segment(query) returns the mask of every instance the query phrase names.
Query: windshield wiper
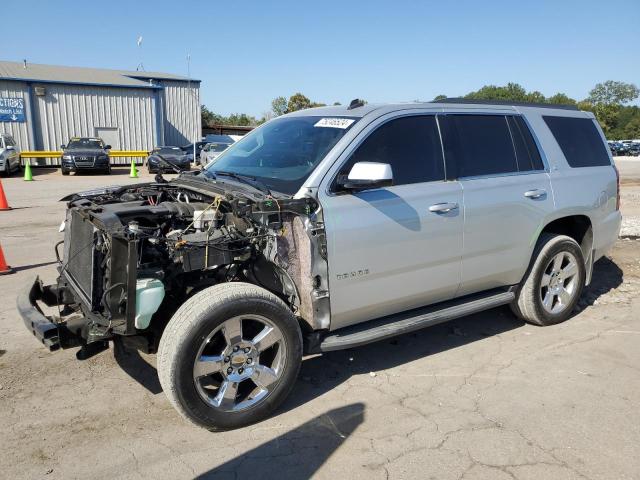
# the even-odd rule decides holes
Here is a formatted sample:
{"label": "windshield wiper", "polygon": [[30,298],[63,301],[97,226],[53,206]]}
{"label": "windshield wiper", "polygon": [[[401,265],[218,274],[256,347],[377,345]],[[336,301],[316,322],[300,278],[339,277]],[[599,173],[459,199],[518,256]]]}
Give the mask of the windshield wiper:
{"label": "windshield wiper", "polygon": [[251,176],[238,174],[234,172],[223,171],[221,170],[217,170],[212,172],[215,176],[219,175],[228,176],[253,187],[254,188],[259,190],[267,195],[271,195],[271,192],[267,185],[262,182]]}

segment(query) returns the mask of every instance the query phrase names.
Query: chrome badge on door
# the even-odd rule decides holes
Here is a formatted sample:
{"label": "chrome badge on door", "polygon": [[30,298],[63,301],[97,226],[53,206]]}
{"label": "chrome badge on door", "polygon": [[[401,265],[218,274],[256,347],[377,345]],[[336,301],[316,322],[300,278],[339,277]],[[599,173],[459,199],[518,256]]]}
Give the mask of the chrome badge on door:
{"label": "chrome badge on door", "polygon": [[365,276],[369,274],[369,269],[361,269],[363,270],[354,271],[336,275],[337,279],[340,280]]}

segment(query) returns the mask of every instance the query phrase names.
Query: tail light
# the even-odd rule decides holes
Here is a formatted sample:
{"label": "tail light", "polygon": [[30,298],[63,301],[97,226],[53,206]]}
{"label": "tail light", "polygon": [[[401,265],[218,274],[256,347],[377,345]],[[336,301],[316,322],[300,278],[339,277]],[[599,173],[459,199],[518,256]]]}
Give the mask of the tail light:
{"label": "tail light", "polygon": [[619,171],[615,165],[613,165],[616,175],[616,180],[617,184],[616,191],[616,210],[620,211],[620,175]]}

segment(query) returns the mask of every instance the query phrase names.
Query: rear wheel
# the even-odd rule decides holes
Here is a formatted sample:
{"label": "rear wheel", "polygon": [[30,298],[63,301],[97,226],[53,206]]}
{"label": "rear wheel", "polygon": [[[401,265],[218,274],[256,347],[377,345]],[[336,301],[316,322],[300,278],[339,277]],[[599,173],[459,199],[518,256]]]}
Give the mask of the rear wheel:
{"label": "rear wheel", "polygon": [[294,384],[301,364],[302,348],[301,332],[296,318],[284,302],[268,291],[250,284],[234,282],[210,287],[193,296],[175,314],[167,326],[161,340],[158,353],[158,367],[161,384],[171,403],[186,419],[211,430],[223,430],[241,427],[264,419],[286,398]]}
{"label": "rear wheel", "polygon": [[569,318],[580,296],[584,286],[586,274],[585,264],[581,248],[573,238],[564,235],[548,234],[543,234],[536,247],[530,267],[517,293],[516,298],[512,305],[512,309],[517,316],[530,323],[541,326],[556,324],[564,321]]}

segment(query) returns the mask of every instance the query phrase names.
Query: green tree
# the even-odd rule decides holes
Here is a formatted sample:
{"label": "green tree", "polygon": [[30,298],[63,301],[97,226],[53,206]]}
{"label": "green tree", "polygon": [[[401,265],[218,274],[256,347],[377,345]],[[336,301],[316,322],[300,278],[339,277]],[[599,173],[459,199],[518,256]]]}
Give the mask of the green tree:
{"label": "green tree", "polygon": [[625,139],[640,139],[640,115],[636,115],[626,124],[619,139],[627,138]]}
{"label": "green tree", "polygon": [[558,93],[546,99],[548,103],[563,105],[575,105],[576,101],[565,94],[563,93]]}
{"label": "green tree", "polygon": [[201,105],[201,121],[204,126],[220,123],[220,116],[214,113],[208,109],[205,105]]}
{"label": "green tree", "polygon": [[525,95],[525,100],[526,102],[539,103],[546,103],[547,101],[546,97],[540,92],[538,91],[532,91],[534,92],[530,92]]}
{"label": "green tree", "polygon": [[622,125],[619,118],[624,104],[633,101],[640,95],[640,91],[636,85],[618,81],[609,80],[602,83],[598,83],[590,92],[587,100],[593,105],[593,111],[605,134],[609,138],[613,138],[619,135],[624,135],[625,126]]}
{"label": "green tree", "polygon": [[301,93],[297,93],[291,96],[290,95],[287,105],[287,112],[294,112],[300,110],[311,108],[313,104],[310,99]]}
{"label": "green tree", "polygon": [[449,98],[445,95],[441,94],[434,97],[433,102],[443,100],[447,98]]}
{"label": "green tree", "polygon": [[234,113],[225,119],[225,125],[242,126],[253,126],[257,124],[257,120],[252,116],[242,113]]}
{"label": "green tree", "polygon": [[287,113],[287,100],[284,96],[280,96],[273,99],[271,103],[272,110],[274,117],[280,116]]}
{"label": "green tree", "polygon": [[316,107],[327,106],[323,103],[312,102],[308,97],[299,92],[291,96],[290,95],[287,105],[287,112],[292,112],[305,109]]}
{"label": "green tree", "polygon": [[519,101],[527,101],[527,91],[519,84],[510,82],[505,86],[488,85],[483,87],[477,91],[467,94],[464,98],[479,100]]}
{"label": "green tree", "polygon": [[619,81],[608,80],[602,83],[599,83],[590,91],[588,100],[595,105],[622,105],[631,102],[640,96],[640,91],[636,85]]}

